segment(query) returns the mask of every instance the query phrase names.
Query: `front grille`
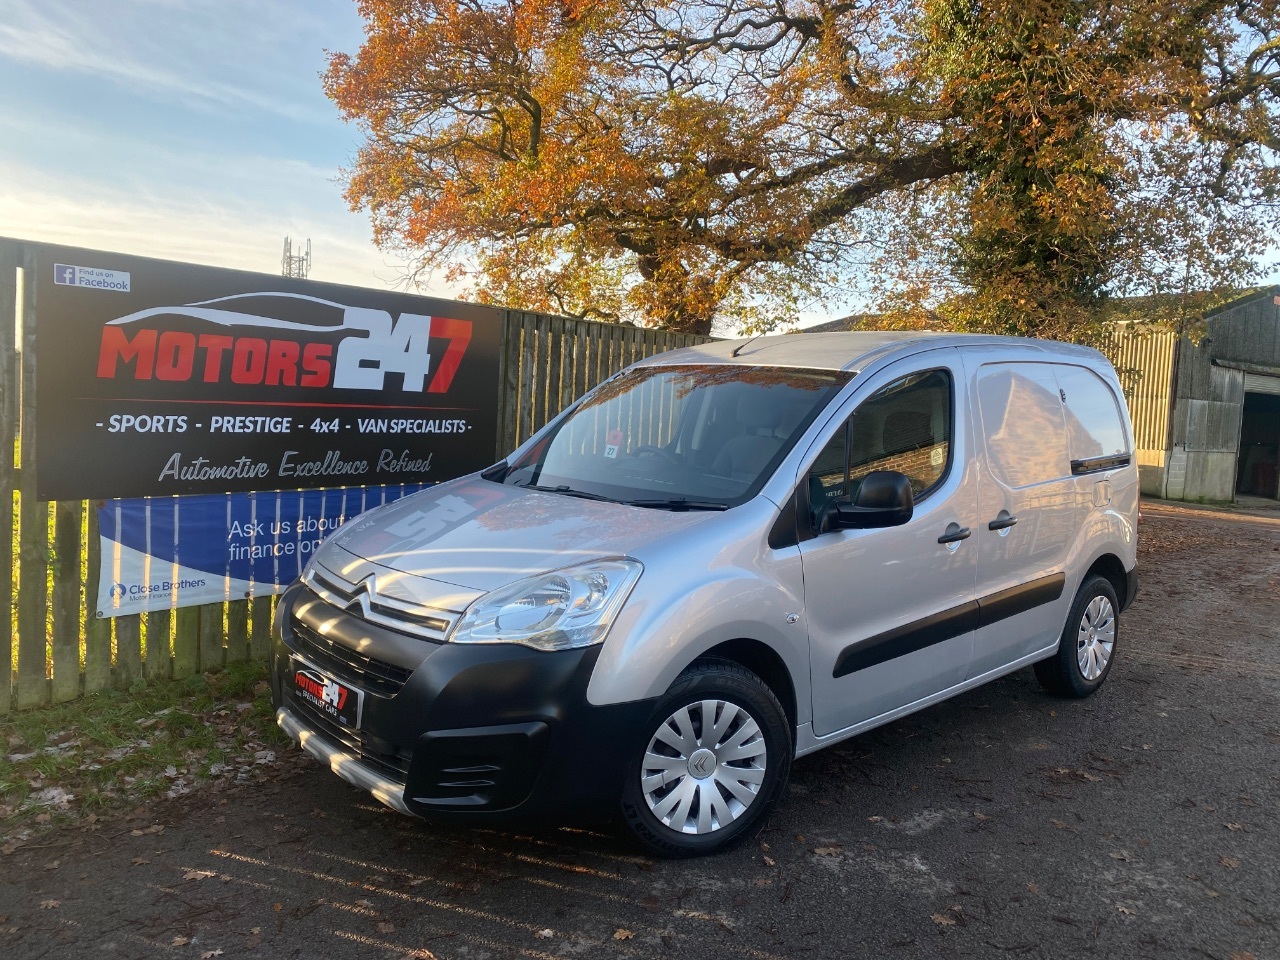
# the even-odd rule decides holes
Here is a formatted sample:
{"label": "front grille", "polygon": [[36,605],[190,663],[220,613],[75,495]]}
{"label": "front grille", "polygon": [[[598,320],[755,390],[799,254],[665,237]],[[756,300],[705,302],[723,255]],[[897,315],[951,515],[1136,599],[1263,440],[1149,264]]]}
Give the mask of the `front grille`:
{"label": "front grille", "polygon": [[315,710],[298,697],[289,706],[305,719],[310,726],[320,735],[357,756],[361,761],[402,782],[407,779],[410,759],[395,753],[388,753],[377,749],[358,731],[341,726],[320,712]]}
{"label": "front grille", "polygon": [[[379,581],[373,575],[358,584],[352,584],[316,563],[302,579],[307,587],[324,601],[356,618],[431,642],[444,642],[458,613],[441,607],[424,605],[375,589]],[[384,591],[397,590],[394,579],[384,581]]]}
{"label": "front grille", "polygon": [[331,674],[337,679],[366,690],[388,697],[394,696],[401,690],[412,674],[411,670],[360,653],[344,645],[330,640],[295,617],[291,617],[289,623],[293,636],[295,649],[319,668]]}

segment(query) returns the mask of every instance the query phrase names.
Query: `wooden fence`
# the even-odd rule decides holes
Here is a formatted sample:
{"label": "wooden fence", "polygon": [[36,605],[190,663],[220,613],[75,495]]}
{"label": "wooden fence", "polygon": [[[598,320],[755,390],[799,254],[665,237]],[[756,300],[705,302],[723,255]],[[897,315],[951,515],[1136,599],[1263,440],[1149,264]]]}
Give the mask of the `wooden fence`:
{"label": "wooden fence", "polygon": [[710,339],[657,330],[512,311],[507,314],[501,359],[503,393],[500,405],[499,456],[512,449],[587,390],[628,365],[649,356]]}
{"label": "wooden fence", "polygon": [[[266,658],[275,597],[269,596],[102,619],[96,616],[100,547],[95,503],[83,501],[42,502],[35,499],[36,330],[39,320],[36,299],[37,246],[0,239],[0,531],[11,532],[12,563],[0,566],[0,596],[12,597],[9,617],[0,618],[0,716],[17,709],[64,702],[111,687],[126,688],[139,681],[184,677],[221,669],[229,662]],[[495,459],[512,449],[588,389],[629,364],[647,356],[708,339],[638,328],[507,310],[503,320],[497,393],[498,443]]]}

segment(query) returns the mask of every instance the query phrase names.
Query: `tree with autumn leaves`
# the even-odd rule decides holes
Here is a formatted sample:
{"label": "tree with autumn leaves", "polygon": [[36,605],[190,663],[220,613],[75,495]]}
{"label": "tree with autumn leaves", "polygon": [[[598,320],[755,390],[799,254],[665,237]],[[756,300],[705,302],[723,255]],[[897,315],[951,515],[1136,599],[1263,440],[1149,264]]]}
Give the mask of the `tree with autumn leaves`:
{"label": "tree with autumn leaves", "polygon": [[377,242],[471,283],[473,297],[535,310],[624,320],[689,332],[774,326],[805,301],[856,283],[877,312],[896,324],[1092,339],[1108,305],[1142,294],[1162,302],[1246,283],[1277,233],[1280,143],[1280,0],[853,0],[721,0],[665,3],[628,0],[358,0],[367,33],[359,52],[332,54],[325,80],[327,93],[366,137],[348,177],[348,200],[371,213]]}

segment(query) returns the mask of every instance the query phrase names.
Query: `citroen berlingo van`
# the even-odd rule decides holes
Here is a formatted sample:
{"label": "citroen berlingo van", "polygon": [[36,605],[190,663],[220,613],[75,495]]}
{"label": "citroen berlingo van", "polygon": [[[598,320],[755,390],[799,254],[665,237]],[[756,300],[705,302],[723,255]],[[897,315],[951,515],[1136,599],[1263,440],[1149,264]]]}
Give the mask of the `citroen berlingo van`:
{"label": "citroen berlingo van", "polygon": [[594,388],[493,468],[437,486],[349,521],[325,542],[279,604],[273,644],[273,688],[279,726],[335,772],[397,811],[429,818],[481,822],[621,820],[643,847],[662,856],[715,852],[752,831],[782,794],[792,760],[1029,665],[1054,694],[1084,698],[1101,687],[1114,663],[1120,614],[1134,598],[1139,486],[1131,428],[1115,373],[1101,353],[1077,346],[1013,338],[907,333],[786,335],[702,344],[638,362]]}

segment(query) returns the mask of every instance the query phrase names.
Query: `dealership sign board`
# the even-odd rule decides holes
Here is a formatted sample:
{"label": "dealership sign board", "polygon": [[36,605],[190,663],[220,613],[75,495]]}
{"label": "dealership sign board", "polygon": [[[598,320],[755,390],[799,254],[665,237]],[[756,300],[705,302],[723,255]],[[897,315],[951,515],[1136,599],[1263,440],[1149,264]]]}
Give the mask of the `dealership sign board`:
{"label": "dealership sign board", "polygon": [[278,592],[297,578],[324,538],[366,510],[420,491],[422,484],[392,486],[194,496],[175,498],[109,499],[98,506],[101,558],[96,611],[100,618],[248,598]]}
{"label": "dealership sign board", "polygon": [[493,308],[391,292],[41,244],[37,288],[37,495],[42,501],[435,482],[459,476],[492,463],[496,445],[500,312]]}

